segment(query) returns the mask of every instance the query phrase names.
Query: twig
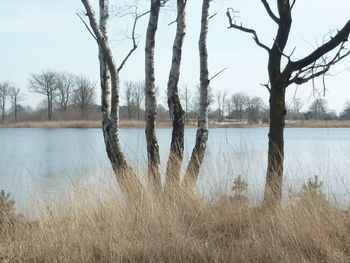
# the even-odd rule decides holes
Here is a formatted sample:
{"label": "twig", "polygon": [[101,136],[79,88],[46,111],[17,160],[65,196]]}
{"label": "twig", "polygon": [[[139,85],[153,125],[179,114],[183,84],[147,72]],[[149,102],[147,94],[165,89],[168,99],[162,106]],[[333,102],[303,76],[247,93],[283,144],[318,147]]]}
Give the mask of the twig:
{"label": "twig", "polygon": [[225,68],[221,70],[213,76],[210,78],[209,77],[209,81],[210,81],[222,73],[226,70],[227,70],[227,67],[225,67]]}
{"label": "twig", "polygon": [[77,11],[76,14],[80,19],[83,23],[87,29],[88,31],[95,40],[98,41],[97,38],[93,33],[90,28],[83,19]]}

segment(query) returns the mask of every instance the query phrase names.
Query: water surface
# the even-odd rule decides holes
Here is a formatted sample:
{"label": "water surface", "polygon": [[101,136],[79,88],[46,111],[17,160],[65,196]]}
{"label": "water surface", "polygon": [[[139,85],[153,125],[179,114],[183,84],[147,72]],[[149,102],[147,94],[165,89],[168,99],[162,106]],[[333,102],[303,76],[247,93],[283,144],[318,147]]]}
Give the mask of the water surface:
{"label": "water surface", "polygon": [[[20,210],[27,210],[32,195],[40,194],[57,196],[60,188],[70,189],[72,185],[81,182],[93,184],[102,188],[104,183],[113,179],[113,173],[106,155],[102,133],[100,129],[0,129],[0,189],[4,189],[14,195]],[[342,204],[347,205],[349,198],[348,186],[350,182],[349,170],[350,150],[350,129],[344,128],[291,128],[285,130],[285,179],[284,184],[286,192],[291,188],[297,189],[310,177],[317,175],[324,181],[324,189],[330,198],[336,197]],[[265,180],[267,149],[267,128],[219,128],[210,129],[207,154],[199,178],[199,190],[211,199],[218,191],[230,191],[233,179],[240,174],[249,182],[249,190],[252,198],[258,200],[261,196]],[[146,156],[146,145],[144,131],[140,129],[121,129],[120,134],[122,146],[130,163],[138,173],[142,174],[145,170],[147,161]],[[169,150],[171,129],[157,129],[160,148],[163,173],[164,172]],[[185,161],[183,169],[187,163],[195,140],[195,129],[187,129],[185,135]]]}

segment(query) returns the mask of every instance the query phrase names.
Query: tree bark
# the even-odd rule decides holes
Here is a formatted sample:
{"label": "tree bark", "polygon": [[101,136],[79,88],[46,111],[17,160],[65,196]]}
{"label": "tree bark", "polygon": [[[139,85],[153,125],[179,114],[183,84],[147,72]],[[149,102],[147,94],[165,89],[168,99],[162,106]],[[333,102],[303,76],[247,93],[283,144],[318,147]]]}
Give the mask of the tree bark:
{"label": "tree bark", "polygon": [[199,172],[200,167],[203,161],[208,137],[208,112],[209,100],[208,96],[209,90],[209,85],[210,81],[208,75],[208,64],[207,39],[208,29],[210,0],[203,0],[202,9],[201,25],[201,29],[199,41],[200,67],[200,104],[198,122],[198,126],[196,136],[196,140],[194,148],[192,152],[191,156],[182,184],[183,188],[190,190],[194,188],[196,184]]}
{"label": "tree bark", "polygon": [[146,37],[145,52],[145,105],[146,127],[145,131],[147,144],[148,168],[148,178],[150,187],[157,192],[160,192],[161,188],[160,164],[159,147],[156,135],[156,110],[157,106],[155,92],[154,56],[155,42],[155,37],[157,29],[161,0],[151,0],[150,14]]}
{"label": "tree bark", "polygon": [[268,145],[268,158],[265,191],[263,204],[266,206],[272,207],[280,204],[282,197],[283,161],[284,163],[284,131],[286,110],[285,107],[285,90],[288,85],[288,81],[289,77],[282,76],[281,71],[281,61],[284,49],[287,43],[292,22],[291,15],[291,9],[289,1],[278,0],[279,25],[275,41],[269,52],[268,70],[270,83],[271,82],[269,103],[270,107],[270,117],[269,132],[268,136],[269,140]]}
{"label": "tree bark", "polygon": [[121,189],[127,198],[132,198],[135,194],[139,194],[142,188],[140,181],[127,163],[119,142],[119,92],[120,88],[119,79],[119,73],[117,70],[112,53],[108,43],[108,36],[109,0],[99,0],[100,14],[100,21],[98,25],[90,3],[88,0],[81,0],[84,6],[92,29],[95,35],[99,48],[100,75],[102,114],[102,127],[105,143],[107,153]]}
{"label": "tree bark", "polygon": [[180,184],[180,172],[183,159],[184,143],[184,136],[185,114],[180,101],[178,86],[179,81],[183,41],[186,33],[185,10],[186,0],[177,0],[177,25],[176,34],[173,47],[172,63],[169,76],[167,93],[169,110],[172,121],[172,136],[170,148],[170,152],[167,166],[166,181],[165,185],[166,189],[169,187],[178,187]]}

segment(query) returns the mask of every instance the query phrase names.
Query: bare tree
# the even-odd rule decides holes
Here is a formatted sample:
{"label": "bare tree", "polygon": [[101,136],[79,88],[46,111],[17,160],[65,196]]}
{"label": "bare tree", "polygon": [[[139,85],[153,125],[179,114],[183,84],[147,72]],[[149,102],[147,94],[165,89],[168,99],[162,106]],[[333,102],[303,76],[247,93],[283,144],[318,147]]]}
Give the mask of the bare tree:
{"label": "bare tree", "polygon": [[52,71],[48,70],[44,71],[41,71],[43,72],[37,74],[33,73],[30,74],[29,83],[29,89],[33,92],[40,94],[45,95],[47,100],[48,120],[52,121],[53,111],[53,103],[54,97],[56,94],[57,86],[56,84],[57,80],[56,73]]}
{"label": "bare tree", "polygon": [[227,95],[227,91],[218,90],[216,93],[216,100],[218,107],[218,121],[222,121],[224,118],[224,111],[225,103]]}
{"label": "bare tree", "polygon": [[2,122],[4,122],[6,117],[6,101],[9,94],[10,88],[10,83],[8,82],[2,82],[4,83],[0,83],[0,93],[1,111],[1,118]]}
{"label": "bare tree", "polygon": [[197,181],[198,176],[200,167],[203,161],[208,137],[208,126],[209,88],[210,81],[209,77],[208,68],[208,62],[207,39],[209,19],[209,12],[210,0],[203,0],[202,4],[201,21],[201,27],[199,40],[198,47],[199,45],[200,63],[200,104],[198,120],[198,126],[196,136],[196,141],[191,156],[182,184],[185,189],[193,189]]}
{"label": "bare tree", "polygon": [[133,99],[134,87],[135,89],[134,84],[132,81],[126,81],[125,84],[125,98],[128,114],[128,118],[130,122],[132,118],[132,116],[134,105]]}
{"label": "bare tree", "polygon": [[235,116],[236,120],[238,116],[240,123],[242,120],[244,111],[247,105],[248,99],[249,101],[249,96],[242,92],[236,92],[231,98],[232,104],[234,108],[235,114]]}
{"label": "bare tree", "polygon": [[61,111],[65,112],[64,113],[65,119],[67,116],[67,108],[68,104],[70,101],[73,90],[76,83],[76,77],[74,74],[66,72],[60,72],[62,73],[57,73],[56,78],[56,84],[58,92],[56,97]]}
{"label": "bare tree", "polygon": [[161,0],[151,0],[150,13],[146,36],[145,53],[145,104],[146,126],[145,135],[146,133],[148,163],[148,178],[150,187],[157,192],[160,192],[161,188],[160,164],[159,147],[156,135],[156,113],[157,105],[155,91],[154,57],[155,39],[158,23],[159,14],[161,5]]}
{"label": "bare tree", "polygon": [[189,104],[190,106],[189,102],[191,98],[191,95],[189,89],[188,91],[188,86],[186,85],[181,93],[181,95],[180,97],[183,102],[183,103],[185,106],[185,123],[186,125],[189,121],[189,116],[188,118],[189,110]]}
{"label": "bare tree", "polygon": [[314,120],[320,119],[324,119],[326,116],[328,109],[326,100],[322,98],[316,98],[311,104],[309,108],[309,112],[311,113],[312,119],[316,119]]}
{"label": "bare tree", "polygon": [[173,45],[172,61],[167,88],[167,98],[170,115],[172,122],[172,135],[169,158],[167,165],[167,173],[165,186],[176,187],[180,186],[180,172],[183,159],[184,143],[185,112],[182,107],[179,95],[178,83],[179,83],[181,61],[182,55],[182,49],[184,38],[186,33],[185,8],[187,0],[177,0],[177,15],[176,22],[177,26],[175,39]]}
{"label": "bare tree", "polygon": [[135,35],[135,31],[136,23],[140,16],[136,16],[134,21],[132,38],[133,42],[133,47],[121,63],[117,69],[113,55],[108,42],[109,0],[99,0],[100,14],[100,20],[98,24],[89,0],[81,0],[84,6],[90,23],[91,29],[84,23],[98,44],[99,50],[100,73],[101,95],[102,124],[107,154],[110,160],[120,186],[122,190],[127,197],[131,197],[140,192],[142,188],[141,183],[128,164],[120,145],[119,138],[119,97],[120,93],[119,74],[126,62],[136,48]]}
{"label": "bare tree", "polygon": [[256,123],[259,120],[261,113],[265,107],[265,103],[263,101],[261,97],[255,96],[254,97],[248,98],[246,106],[247,116],[247,118],[248,122],[252,122]]}
{"label": "bare tree", "polygon": [[11,97],[11,102],[15,116],[15,123],[17,123],[18,119],[18,112],[19,102],[21,102],[24,98],[23,94],[22,93],[20,88],[18,87],[11,87],[9,91],[10,99]]}
{"label": "bare tree", "polygon": [[232,101],[230,97],[227,97],[224,102],[224,104],[227,110],[227,115],[228,119],[231,119],[232,117]]}
{"label": "bare tree", "polygon": [[82,118],[87,116],[87,112],[89,107],[95,104],[95,89],[96,85],[94,82],[90,81],[88,77],[84,76],[79,76],[77,77],[76,78],[76,86],[73,92],[72,96],[72,100],[75,105],[79,107],[81,114]]}
{"label": "bare tree", "polygon": [[[350,30],[350,20],[328,41],[324,43],[308,55],[298,60],[292,60],[293,51],[290,55],[285,54],[285,48],[287,44],[292,24],[292,9],[296,2],[295,0],[276,0],[278,14],[276,16],[266,0],[261,0],[270,18],[276,23],[278,28],[271,48],[260,41],[256,31],[236,23],[235,12],[233,9],[227,9],[227,15],[229,22],[229,27],[252,35],[254,40],[258,46],[264,49],[268,54],[268,66],[269,84],[265,85],[269,91],[270,95],[270,120],[268,154],[268,163],[264,199],[263,206],[274,206],[280,204],[282,197],[283,169],[284,155],[284,131],[286,111],[285,100],[285,92],[287,87],[292,84],[300,85],[324,74],[329,71],[330,67],[341,60],[350,53],[345,47],[345,43],[348,39]],[[325,55],[338,48],[333,57],[329,58]]]}
{"label": "bare tree", "polygon": [[292,116],[291,117],[295,119],[300,119],[300,116],[301,110],[304,104],[302,100],[299,98],[294,98],[292,102],[291,111],[292,111],[291,114]]}
{"label": "bare tree", "polygon": [[137,115],[137,119],[139,122],[140,118],[141,110],[141,106],[145,96],[145,85],[143,81],[139,81],[134,84],[134,90],[132,96],[133,94],[134,99],[133,99],[135,104]]}

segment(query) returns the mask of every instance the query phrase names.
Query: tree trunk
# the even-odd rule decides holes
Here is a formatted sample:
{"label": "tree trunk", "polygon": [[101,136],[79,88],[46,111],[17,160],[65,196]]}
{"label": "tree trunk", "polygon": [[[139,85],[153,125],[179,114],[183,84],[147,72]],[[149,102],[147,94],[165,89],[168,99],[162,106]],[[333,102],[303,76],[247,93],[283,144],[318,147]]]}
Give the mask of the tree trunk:
{"label": "tree trunk", "polygon": [[284,150],[284,131],[286,111],[285,106],[285,86],[272,86],[271,89],[269,102],[270,108],[270,118],[268,151],[268,164],[267,170],[265,190],[264,201],[264,206],[275,206],[281,202],[282,198],[282,186],[283,172]]}
{"label": "tree trunk", "polygon": [[14,103],[15,113],[15,123],[17,123],[17,95],[15,95]]}
{"label": "tree trunk", "polygon": [[146,127],[145,131],[147,144],[148,168],[148,178],[150,187],[158,193],[161,189],[161,178],[159,168],[160,164],[159,147],[156,135],[156,108],[157,106],[155,92],[154,58],[155,38],[158,22],[160,7],[160,0],[151,0],[151,4],[149,21],[147,29],[145,51],[145,104]]}
{"label": "tree trunk", "polygon": [[172,63],[169,76],[167,93],[169,110],[172,121],[172,136],[170,148],[170,152],[167,167],[166,180],[165,187],[178,187],[180,184],[180,172],[183,159],[184,143],[184,137],[185,113],[182,107],[179,96],[178,85],[180,74],[180,68],[181,62],[183,41],[185,36],[186,25],[185,20],[185,10],[186,0],[177,0],[177,27],[176,34],[173,46],[173,50]]}
{"label": "tree trunk", "polygon": [[209,102],[208,95],[209,85],[210,81],[208,75],[208,60],[207,43],[206,45],[208,30],[209,11],[210,1],[212,0],[203,0],[202,8],[201,27],[199,42],[200,66],[200,104],[198,120],[198,126],[196,136],[196,142],[193,150],[191,156],[182,184],[184,188],[189,190],[194,188],[196,184],[199,172],[200,167],[203,161],[208,137],[208,110]]}
{"label": "tree trunk", "polygon": [[100,21],[98,25],[90,3],[88,0],[82,0],[88,17],[99,47],[100,76],[101,92],[101,107],[103,119],[102,120],[102,127],[107,154],[111,162],[112,167],[116,175],[119,184],[123,193],[126,195],[127,199],[134,198],[135,194],[139,195],[142,188],[141,184],[137,177],[127,163],[121,148],[119,140],[119,92],[120,88],[119,81],[119,73],[117,70],[111,50],[108,44],[108,33],[109,4],[108,0],[99,0],[100,10]]}

